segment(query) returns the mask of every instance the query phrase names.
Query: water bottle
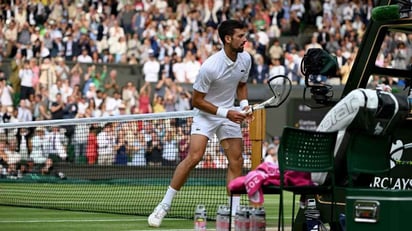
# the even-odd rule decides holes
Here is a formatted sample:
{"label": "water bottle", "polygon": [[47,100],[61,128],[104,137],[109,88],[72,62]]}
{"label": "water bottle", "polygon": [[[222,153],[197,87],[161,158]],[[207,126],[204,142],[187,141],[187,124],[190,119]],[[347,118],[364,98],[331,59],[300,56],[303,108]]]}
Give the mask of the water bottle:
{"label": "water bottle", "polygon": [[195,231],[205,231],[206,229],[207,216],[206,209],[204,205],[197,205],[196,209],[195,210],[194,220],[195,226]]}
{"label": "water bottle", "polygon": [[250,230],[253,231],[265,231],[266,229],[266,214],[264,208],[265,207],[257,207],[259,208],[255,208],[251,211],[250,218]]}
{"label": "water bottle", "polygon": [[250,212],[249,207],[245,206],[240,206],[236,212],[235,219],[234,224],[235,222],[235,231],[249,231],[250,225],[250,220],[249,216]]}
{"label": "water bottle", "polygon": [[220,205],[218,208],[217,212],[216,221],[216,231],[228,231],[229,229],[230,212],[230,208],[228,206],[224,205]]}
{"label": "water bottle", "polygon": [[316,203],[315,199],[308,199],[307,203],[307,207],[304,213],[304,214],[306,218],[306,223],[307,231],[319,231],[320,229],[320,212],[316,207]]}

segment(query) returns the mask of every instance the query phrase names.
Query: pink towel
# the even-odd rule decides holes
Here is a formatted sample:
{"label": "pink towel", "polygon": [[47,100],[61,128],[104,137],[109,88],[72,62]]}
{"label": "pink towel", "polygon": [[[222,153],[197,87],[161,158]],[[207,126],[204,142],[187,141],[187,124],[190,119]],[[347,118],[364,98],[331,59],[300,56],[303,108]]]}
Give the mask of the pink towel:
{"label": "pink towel", "polygon": [[[279,169],[277,164],[270,162],[264,162],[257,167],[256,170],[251,171],[245,176],[241,176],[236,178],[230,182],[228,186],[230,190],[235,190],[237,191],[246,190],[249,199],[251,203],[259,204],[263,204],[264,200],[263,192],[261,186],[264,185],[280,185],[280,174]],[[305,186],[314,185],[311,179],[310,173],[293,171],[286,171],[284,177],[284,182],[286,186]]]}
{"label": "pink towel", "polygon": [[252,203],[256,203],[259,204],[263,203],[263,193],[261,187],[265,180],[267,179],[268,175],[265,173],[261,171],[250,171],[246,176],[244,183],[249,198]]}

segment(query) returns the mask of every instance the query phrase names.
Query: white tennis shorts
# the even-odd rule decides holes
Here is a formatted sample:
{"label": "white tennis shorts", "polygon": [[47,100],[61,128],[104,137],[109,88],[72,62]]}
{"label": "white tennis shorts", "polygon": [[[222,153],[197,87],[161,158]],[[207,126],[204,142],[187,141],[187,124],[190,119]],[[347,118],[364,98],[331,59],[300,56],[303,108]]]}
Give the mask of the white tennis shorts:
{"label": "white tennis shorts", "polygon": [[210,140],[213,139],[215,133],[219,141],[229,138],[242,138],[242,136],[240,124],[235,123],[226,118],[223,118],[215,115],[211,115],[203,113],[200,113],[194,117],[191,129],[191,134],[198,134],[203,135],[209,138]]}

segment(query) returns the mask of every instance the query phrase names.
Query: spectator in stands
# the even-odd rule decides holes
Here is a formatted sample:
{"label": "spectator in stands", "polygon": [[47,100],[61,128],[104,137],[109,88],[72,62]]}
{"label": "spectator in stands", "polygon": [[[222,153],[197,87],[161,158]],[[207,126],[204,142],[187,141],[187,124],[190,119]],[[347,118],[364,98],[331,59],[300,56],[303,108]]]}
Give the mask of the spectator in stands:
{"label": "spectator in stands", "polygon": [[228,166],[228,161],[224,154],[221,152],[220,152],[216,154],[216,168],[222,169],[226,169]]}
{"label": "spectator in stands", "polygon": [[98,152],[97,133],[97,129],[96,127],[92,125],[89,130],[88,134],[87,135],[87,139],[86,154],[87,162],[89,165],[93,165],[97,163],[98,157]]}
{"label": "spectator in stands", "polygon": [[14,90],[11,86],[7,84],[6,80],[4,77],[0,77],[0,98],[1,112],[6,112],[8,108],[13,106],[13,96]]}
{"label": "spectator in stands", "polygon": [[253,76],[252,83],[254,84],[258,84],[267,83],[269,76],[269,66],[265,63],[264,58],[262,55],[258,54],[256,54],[255,57],[256,64],[254,66],[254,70],[252,70]]}
{"label": "spectator in stands", "polygon": [[106,123],[104,126],[102,131],[97,135],[98,153],[98,164],[101,165],[111,165],[114,163],[115,157],[115,146],[116,140],[115,135],[114,128],[112,123]]}
{"label": "spectator in stands", "polygon": [[172,112],[176,111],[176,97],[174,93],[172,94],[171,95],[170,91],[167,91],[165,95],[165,101],[164,99],[163,105],[165,109],[166,112]]}
{"label": "spectator in stands", "polygon": [[68,80],[70,75],[70,69],[68,65],[66,63],[64,58],[60,57],[56,57],[56,65],[55,67],[56,77],[61,80]]}
{"label": "spectator in stands", "polygon": [[[7,170],[8,160],[8,156],[5,152],[5,149],[7,145],[6,141],[8,140],[4,137],[5,138],[0,139],[0,159],[1,171],[3,171],[3,169],[3,168]],[[4,175],[4,173],[3,172],[0,174]]]}
{"label": "spectator in stands", "polygon": [[109,52],[114,58],[114,62],[116,63],[120,63],[122,59],[122,57],[127,55],[127,47],[126,38],[123,36],[122,36],[117,39],[119,40],[109,40]]}
{"label": "spectator in stands", "polygon": [[298,15],[299,12],[296,10],[291,10],[290,13],[290,22],[289,20],[290,28],[290,35],[297,36],[299,35],[300,31],[300,27],[302,20]]}
{"label": "spectator in stands", "polygon": [[153,109],[152,109],[150,97],[151,97],[151,86],[149,82],[146,82],[142,87],[140,90],[139,97],[139,104],[138,102],[139,108],[139,112],[143,114],[148,113],[152,113]]}
{"label": "spectator in stands", "polygon": [[164,104],[164,99],[163,97],[159,95],[155,95],[153,101],[152,107],[153,109],[153,113],[155,113],[166,112]]}
{"label": "spectator in stands", "polygon": [[110,116],[109,112],[106,109],[106,101],[104,100],[102,100],[102,102],[98,107],[96,111],[96,117],[105,117]]}
{"label": "spectator in stands", "polygon": [[49,92],[49,100],[53,102],[56,101],[57,95],[58,93],[62,94],[63,92],[63,82],[59,79],[57,79],[55,83],[50,86],[52,87],[48,88]]}
{"label": "spectator in stands", "polygon": [[328,52],[332,54],[337,55],[338,50],[340,50],[340,47],[339,42],[334,35],[331,35],[329,38],[329,40],[326,44],[325,48]]}
{"label": "spectator in stands", "polygon": [[74,88],[75,85],[77,85],[81,84],[82,78],[83,70],[80,65],[80,63],[76,62],[75,63],[70,70],[70,75],[69,73],[70,79],[69,77],[70,83],[70,87]]}
{"label": "spectator in stands", "polygon": [[263,25],[257,25],[256,31],[255,33],[256,49],[256,53],[263,55],[266,55],[267,50],[269,46],[269,38],[265,30],[266,28],[265,24],[266,24],[265,20],[263,18],[261,19],[257,20],[262,22],[260,23]]}
{"label": "spectator in stands", "polygon": [[[282,58],[285,51],[283,49],[281,45],[279,40],[276,37],[273,41],[273,44],[269,47],[269,51],[267,59],[270,60],[274,58],[282,59],[280,58]],[[263,58],[265,57],[264,55]],[[265,61],[266,63],[266,60]]]}
{"label": "spectator in stands", "polygon": [[135,57],[139,57],[140,53],[139,52],[139,48],[141,45],[140,40],[139,42],[139,37],[137,33],[133,33],[135,34],[129,35],[131,34],[127,35],[127,55],[129,58],[133,56]]}
{"label": "spectator in stands", "polygon": [[38,93],[40,89],[39,81],[40,77],[40,65],[39,67],[37,58],[31,58],[30,61],[30,67],[33,73],[33,81],[32,79],[34,91],[36,93]]}
{"label": "spectator in stands", "polygon": [[64,59],[67,61],[75,61],[77,56],[78,51],[78,46],[77,41],[75,41],[72,35],[72,33],[73,32],[69,31],[68,32],[67,31],[63,40],[64,52]]}
{"label": "spectator in stands", "polygon": [[48,150],[48,144],[49,140],[47,139],[46,130],[44,127],[38,127],[35,129],[35,133],[31,140],[31,144],[32,150],[30,154],[30,158],[32,158],[35,164],[44,164],[48,158],[49,153]]}
{"label": "spectator in stands", "polygon": [[132,145],[132,156],[131,165],[134,166],[146,166],[146,159],[145,155],[146,151],[146,147],[147,145],[145,141],[144,131],[140,130],[141,131],[137,130],[135,132],[136,139],[135,139],[133,144]]}
{"label": "spectator in stands", "polygon": [[196,54],[191,52],[192,51],[188,51],[185,56],[184,61],[185,68],[184,69],[185,71],[186,83],[191,83],[191,84],[195,82],[196,77],[199,72],[201,66],[200,62],[196,59]]}
{"label": "spectator in stands", "polygon": [[150,137],[150,141],[147,141],[147,146],[145,155],[147,164],[150,166],[160,166],[162,165],[162,161],[163,145],[159,136],[155,130],[148,130],[147,133]]}
{"label": "spectator in stands", "polygon": [[[9,107],[2,117],[4,123],[15,123],[19,122],[18,119],[18,108],[14,107]],[[10,129],[6,129],[7,138],[9,139],[17,136],[18,132],[18,129],[16,128],[8,128]]]}
{"label": "spectator in stands", "polygon": [[7,156],[7,160],[8,170],[9,175],[12,175],[17,176],[17,167],[21,160],[21,154],[16,151],[17,149],[17,141],[15,136],[14,138],[10,139],[7,140],[6,149],[5,147],[4,152]]}
{"label": "spectator in stands", "polygon": [[20,76],[19,78],[20,69],[22,69],[24,63],[22,54],[19,52],[17,52],[14,58],[11,62],[11,72],[9,80],[10,81],[12,86],[15,91],[16,94],[20,94]]}
{"label": "spectator in stands", "polygon": [[116,154],[115,155],[115,159],[114,164],[119,165],[127,165],[128,159],[129,144],[125,138],[125,136],[124,131],[119,131],[117,137],[115,146],[115,150]]}
{"label": "spectator in stands", "polygon": [[176,99],[175,104],[176,111],[180,111],[191,110],[191,94],[180,86],[178,86],[179,90],[179,94],[176,95]]}
{"label": "spectator in stands", "polygon": [[270,66],[269,67],[269,76],[284,75],[286,74],[286,69],[284,65],[282,65],[280,59],[275,59],[277,58],[273,59],[272,58],[272,62]]}
{"label": "spectator in stands", "polygon": [[50,90],[52,85],[53,86],[56,82],[57,78],[56,74],[55,67],[54,63],[48,58],[44,58],[43,61],[43,62],[40,66],[40,79],[39,81],[41,85],[41,87],[45,87],[46,89]]}
{"label": "spectator in stands", "polygon": [[[87,99],[93,99],[95,100],[97,96],[97,89],[95,83],[91,82],[90,82],[88,86],[88,89],[84,95],[85,95]],[[96,104],[96,106],[100,106],[98,105]],[[100,105],[100,102],[99,103]]]}
{"label": "spectator in stands", "polygon": [[162,78],[164,78],[162,77],[172,80],[170,81],[174,81],[175,79],[172,68],[174,60],[169,55],[165,55],[163,61],[162,61],[160,66],[159,77]]}
{"label": "spectator in stands", "polygon": [[189,83],[189,81],[187,77],[186,76],[185,68],[185,64],[182,60],[182,57],[178,55],[176,55],[176,59],[172,66],[172,70],[175,78],[175,82],[180,83]]}
{"label": "spectator in stands", "polygon": [[30,108],[30,103],[27,101],[23,99],[21,99],[19,105],[18,109],[18,113],[17,118],[19,122],[28,122],[33,120],[33,116],[31,111]]}
{"label": "spectator in stands", "polygon": [[[82,162],[86,157],[87,149],[87,145],[89,130],[89,125],[85,123],[80,123],[76,125],[75,125],[73,138],[74,150],[75,157],[74,158],[75,162],[78,163]],[[77,113],[76,118],[85,118],[85,114],[83,113]]]}
{"label": "spectator in stands", "polygon": [[88,102],[85,96],[80,96],[82,95],[78,96],[77,95],[77,100],[78,114],[84,114],[85,116],[86,110],[89,107]]}
{"label": "spectator in stands", "polygon": [[123,109],[125,109],[125,106],[122,101],[120,93],[116,91],[113,94],[111,97],[107,97],[105,101],[106,110],[109,115],[119,115],[120,113],[120,106],[123,106],[122,110]]}
{"label": "spectator in stands", "polygon": [[285,56],[285,75],[291,80],[292,84],[293,84],[297,85],[302,83],[303,81],[303,80],[299,74],[300,72],[300,64],[295,62],[294,56],[292,54],[288,53],[286,53]]}
{"label": "spectator in stands", "polygon": [[16,44],[18,36],[18,25],[15,20],[14,18],[9,18],[11,19],[6,20],[6,27],[3,33],[7,42],[6,49],[6,56],[9,57],[14,57],[17,51],[17,44]]}
{"label": "spectator in stands", "polygon": [[264,157],[264,162],[268,162],[277,163],[277,151],[275,147],[276,146],[269,146],[267,150],[266,149],[265,159]]}
{"label": "spectator in stands", "polygon": [[68,102],[68,97],[72,96],[75,97],[74,91],[72,87],[71,87],[68,79],[62,79],[61,82],[61,90],[63,102],[66,103]]}
{"label": "spectator in stands", "polygon": [[63,111],[63,119],[71,119],[75,118],[78,112],[78,106],[73,95],[71,95],[67,97],[67,102],[64,106]]}
{"label": "spectator in stands", "polygon": [[190,139],[190,135],[180,127],[178,127],[180,137],[178,145],[179,155],[179,160],[180,162],[186,158],[188,154],[189,150]]}
{"label": "spectator in stands", "polygon": [[88,105],[88,109],[87,107],[86,112],[89,111],[92,118],[93,117],[98,117],[98,107],[96,106],[95,99],[93,98],[89,98],[88,100],[87,98]]}
{"label": "spectator in stands", "polygon": [[270,147],[274,147],[276,152],[277,153],[280,143],[280,138],[279,136],[276,136],[272,137],[272,141],[268,146],[268,150]]}
{"label": "spectator in stands", "polygon": [[29,157],[29,144],[31,133],[30,135],[31,131],[29,129],[25,128],[19,128],[15,134],[17,135],[13,137],[9,132],[8,137],[9,139],[16,138],[17,138],[18,146],[18,151],[21,156],[21,157],[23,160],[27,160]]}
{"label": "spectator in stands", "polygon": [[55,101],[51,103],[50,109],[51,115],[51,119],[55,120],[56,119],[63,119],[64,115],[64,112],[65,104],[63,101],[61,92],[56,94],[56,99]]}
{"label": "spectator in stands", "polygon": [[313,48],[317,49],[315,48],[323,49],[321,44],[317,42],[317,38],[316,36],[312,36],[311,39],[311,41],[305,45],[305,49],[306,51],[312,48]]}
{"label": "spectator in stands", "polygon": [[40,94],[36,94],[35,97],[35,101],[33,107],[33,119],[36,121],[46,120],[51,119],[51,116],[48,110],[48,106],[47,105],[43,99],[43,96]]}
{"label": "spectator in stands", "polygon": [[85,48],[83,48],[81,53],[78,57],[77,55],[77,62],[82,63],[92,63],[92,58],[89,54],[88,50]]}
{"label": "spectator in stands", "polygon": [[120,39],[118,38],[124,37],[126,36],[123,28],[119,25],[119,21],[118,20],[114,20],[110,22],[113,24],[111,25],[113,26],[109,27],[108,34],[109,42],[108,40],[109,45],[111,43],[110,40],[117,41]]}
{"label": "spectator in stands", "polygon": [[51,131],[48,135],[46,139],[47,139],[48,149],[49,158],[50,158],[55,161],[53,162],[65,161],[67,157],[67,149],[66,151],[67,146],[67,142],[66,138],[64,134],[65,133],[65,129],[55,125],[51,127]]}
{"label": "spectator in stands", "polygon": [[145,81],[151,83],[156,83],[159,79],[158,75],[159,75],[160,68],[160,64],[158,60],[156,59],[155,54],[153,49],[152,49],[148,51],[149,53],[149,60],[144,63],[142,71],[144,76]]}
{"label": "spectator in stands", "polygon": [[[120,87],[117,81],[118,81],[117,74],[118,76],[117,71],[116,69],[111,69],[113,70],[110,70],[108,78],[105,79],[104,85],[104,89],[107,94],[111,95],[115,92],[119,92],[120,91]],[[107,70],[107,67],[106,68]]]}
{"label": "spectator in stands", "polygon": [[212,169],[216,168],[216,164],[211,153],[206,153],[202,162],[201,167],[202,168],[212,168]]}
{"label": "spectator in stands", "polygon": [[408,57],[410,57],[410,53],[408,56],[408,50],[404,42],[403,41],[399,41],[394,52],[393,58],[394,62],[394,66],[393,67],[397,69],[406,69],[407,65],[408,63],[409,65],[409,61]]}
{"label": "spectator in stands", "polygon": [[176,166],[179,161],[178,160],[179,154],[178,143],[176,137],[176,132],[175,130],[171,128],[167,128],[166,134],[163,138],[163,148],[162,159],[163,157],[162,164],[164,166]]}
{"label": "spectator in stands", "polygon": [[137,104],[137,98],[139,95],[134,84],[130,81],[129,80],[123,88],[122,95],[122,99],[125,104],[126,108],[126,110],[128,113],[132,113],[131,110],[133,106],[134,108]]}

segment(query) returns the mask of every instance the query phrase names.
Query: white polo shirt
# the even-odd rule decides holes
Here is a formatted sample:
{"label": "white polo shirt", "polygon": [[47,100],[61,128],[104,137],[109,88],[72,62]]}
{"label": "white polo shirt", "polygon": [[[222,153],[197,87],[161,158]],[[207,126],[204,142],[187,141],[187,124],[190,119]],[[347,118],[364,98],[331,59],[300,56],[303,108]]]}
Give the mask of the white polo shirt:
{"label": "white polo shirt", "polygon": [[251,66],[251,57],[249,53],[245,52],[239,53],[235,62],[234,62],[227,57],[223,49],[208,58],[203,64],[193,86],[193,89],[206,94],[205,99],[218,107],[228,108],[233,108],[236,95],[237,86],[239,82],[247,82]]}
{"label": "white polo shirt", "polygon": [[150,82],[154,83],[158,82],[159,78],[158,73],[159,75],[160,67],[160,63],[154,58],[152,58],[145,62],[143,66],[143,73],[145,77],[144,77],[146,82]]}

